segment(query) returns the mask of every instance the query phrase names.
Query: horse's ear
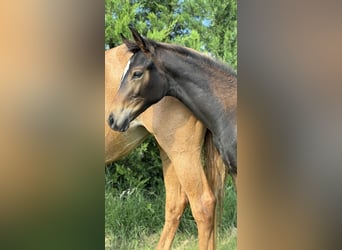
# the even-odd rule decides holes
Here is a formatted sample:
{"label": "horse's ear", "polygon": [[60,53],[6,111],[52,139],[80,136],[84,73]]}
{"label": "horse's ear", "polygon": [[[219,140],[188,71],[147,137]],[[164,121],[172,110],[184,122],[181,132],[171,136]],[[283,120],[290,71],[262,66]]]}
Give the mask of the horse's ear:
{"label": "horse's ear", "polygon": [[129,29],[131,30],[133,37],[136,43],[136,44],[144,54],[150,56],[153,54],[154,50],[154,48],[148,40],[142,37],[132,25],[129,25]]}
{"label": "horse's ear", "polygon": [[139,46],[134,42],[129,40],[121,33],[120,33],[123,43],[125,44],[130,52],[135,53],[140,50]]}
{"label": "horse's ear", "polygon": [[121,33],[120,34],[121,38],[124,43],[126,44],[130,41]]}

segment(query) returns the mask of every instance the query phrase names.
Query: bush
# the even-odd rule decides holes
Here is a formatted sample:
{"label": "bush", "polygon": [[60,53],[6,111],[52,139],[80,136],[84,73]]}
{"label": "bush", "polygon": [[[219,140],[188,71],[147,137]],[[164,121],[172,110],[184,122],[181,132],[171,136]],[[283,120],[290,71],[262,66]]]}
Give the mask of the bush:
{"label": "bush", "polygon": [[124,158],[114,163],[106,168],[106,188],[113,189],[121,194],[123,191],[130,192],[130,190],[136,189],[148,191],[153,191],[153,193],[159,193],[163,185],[163,176],[160,157],[159,154],[159,150],[154,138],[150,136],[137,148]]}

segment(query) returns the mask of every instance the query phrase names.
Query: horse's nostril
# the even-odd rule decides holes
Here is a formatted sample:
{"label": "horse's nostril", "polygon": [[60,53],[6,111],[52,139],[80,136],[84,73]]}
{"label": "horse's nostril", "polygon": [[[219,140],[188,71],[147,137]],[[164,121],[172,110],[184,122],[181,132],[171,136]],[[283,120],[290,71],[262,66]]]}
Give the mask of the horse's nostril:
{"label": "horse's nostril", "polygon": [[111,112],[108,118],[108,123],[111,128],[114,122],[113,112],[112,114]]}

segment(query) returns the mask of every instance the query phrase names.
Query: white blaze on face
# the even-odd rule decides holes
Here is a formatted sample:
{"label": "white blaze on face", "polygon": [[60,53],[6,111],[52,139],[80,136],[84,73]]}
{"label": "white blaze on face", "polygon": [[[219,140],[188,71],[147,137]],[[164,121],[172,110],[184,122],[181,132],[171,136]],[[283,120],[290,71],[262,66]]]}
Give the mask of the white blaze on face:
{"label": "white blaze on face", "polygon": [[127,63],[127,64],[124,70],[123,74],[121,78],[121,83],[127,73],[128,70],[130,65],[130,59]]}

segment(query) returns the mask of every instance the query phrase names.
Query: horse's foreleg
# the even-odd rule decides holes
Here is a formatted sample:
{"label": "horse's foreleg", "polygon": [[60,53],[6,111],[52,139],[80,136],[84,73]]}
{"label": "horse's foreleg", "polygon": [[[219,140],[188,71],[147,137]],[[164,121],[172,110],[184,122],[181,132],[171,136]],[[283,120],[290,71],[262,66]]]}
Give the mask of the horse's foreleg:
{"label": "horse's foreleg", "polygon": [[169,158],[168,158],[163,150],[160,149],[163,166],[164,181],[165,185],[166,193],[165,216],[165,221],[163,229],[157,248],[159,250],[163,250],[170,249],[176,232],[179,225],[180,219],[188,202],[187,198],[185,194],[182,190],[173,166]]}

